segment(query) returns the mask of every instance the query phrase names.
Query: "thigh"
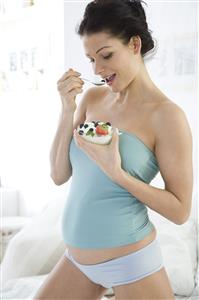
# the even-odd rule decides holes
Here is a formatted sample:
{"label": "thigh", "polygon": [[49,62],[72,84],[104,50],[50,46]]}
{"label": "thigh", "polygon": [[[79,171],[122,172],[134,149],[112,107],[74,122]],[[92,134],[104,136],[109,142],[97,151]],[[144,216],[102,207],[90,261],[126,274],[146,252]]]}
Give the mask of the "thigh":
{"label": "thigh", "polygon": [[105,288],[92,282],[64,255],[63,255],[54,268],[50,273],[46,280],[40,288],[36,295],[35,294],[34,300],[47,299],[45,300],[53,299],[51,300],[62,299],[69,300],[76,299],[74,300],[81,299],[90,299],[94,300],[100,299],[104,294],[106,290]]}
{"label": "thigh", "polygon": [[113,287],[114,292],[115,294],[116,300],[144,300],[148,299],[155,300],[153,299],[160,300],[174,300],[175,298],[171,288],[167,274],[164,267],[158,271],[142,279],[135,282],[123,285]]}

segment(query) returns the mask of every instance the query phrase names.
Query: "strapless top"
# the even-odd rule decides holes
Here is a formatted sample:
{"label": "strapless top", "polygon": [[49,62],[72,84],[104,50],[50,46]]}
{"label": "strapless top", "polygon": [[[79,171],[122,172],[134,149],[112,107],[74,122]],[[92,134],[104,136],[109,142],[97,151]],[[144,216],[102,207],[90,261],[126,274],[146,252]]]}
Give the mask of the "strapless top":
{"label": "strapless top", "polygon": [[[62,217],[62,228],[63,238],[66,244],[75,247],[85,249],[113,248],[137,242],[142,239],[152,231],[154,227],[148,216],[147,207],[135,197],[125,189],[111,180],[89,156],[78,147],[72,138],[70,146],[69,155],[72,167],[72,179],[68,195]],[[131,175],[148,184],[155,177],[159,170],[158,163],[155,155],[145,143],[135,135],[122,130],[120,130],[119,141],[119,150],[123,169]]]}

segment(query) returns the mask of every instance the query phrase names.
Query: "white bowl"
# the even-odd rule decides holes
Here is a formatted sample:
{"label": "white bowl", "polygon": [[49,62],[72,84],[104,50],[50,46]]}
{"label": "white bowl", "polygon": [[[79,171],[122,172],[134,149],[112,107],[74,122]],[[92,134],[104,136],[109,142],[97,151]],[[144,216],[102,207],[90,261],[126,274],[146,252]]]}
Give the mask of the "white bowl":
{"label": "white bowl", "polygon": [[[100,135],[96,134],[96,128],[94,123],[92,122],[85,122],[84,125],[88,125],[88,127],[86,128],[82,127],[81,129],[78,125],[77,131],[83,131],[83,134],[81,134],[81,138],[82,137],[87,141],[97,144],[105,145],[110,143],[111,139],[112,139],[113,131],[112,126],[109,126],[108,124],[108,134],[106,135]],[[94,136],[90,135],[87,135],[87,132],[92,128],[93,130]],[[99,125],[106,123],[104,122],[99,122],[98,121]]]}

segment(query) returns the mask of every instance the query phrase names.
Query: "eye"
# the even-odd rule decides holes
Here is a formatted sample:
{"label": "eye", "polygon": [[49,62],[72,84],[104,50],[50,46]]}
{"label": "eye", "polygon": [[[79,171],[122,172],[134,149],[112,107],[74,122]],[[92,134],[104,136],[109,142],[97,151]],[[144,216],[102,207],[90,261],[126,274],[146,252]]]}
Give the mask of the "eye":
{"label": "eye", "polygon": [[[108,54],[107,56],[103,56],[103,59],[107,60],[111,58],[113,55],[113,53]],[[89,61],[90,63],[94,63],[94,59],[90,58]]]}
{"label": "eye", "polygon": [[95,61],[93,59],[89,59],[89,62],[92,63]]}
{"label": "eye", "polygon": [[113,53],[111,53],[108,55],[103,57],[104,59],[108,59],[112,57],[113,55]]}

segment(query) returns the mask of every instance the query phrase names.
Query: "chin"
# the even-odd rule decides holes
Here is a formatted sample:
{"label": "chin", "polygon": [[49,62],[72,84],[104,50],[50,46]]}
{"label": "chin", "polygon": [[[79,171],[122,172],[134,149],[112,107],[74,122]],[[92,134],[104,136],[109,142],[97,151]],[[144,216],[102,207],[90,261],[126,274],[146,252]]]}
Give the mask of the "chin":
{"label": "chin", "polygon": [[116,87],[112,86],[111,88],[113,92],[118,93],[119,93],[125,90],[128,86],[124,85],[126,86],[120,86],[122,85],[118,86],[114,86]]}
{"label": "chin", "polygon": [[116,87],[111,87],[110,90],[111,88],[112,92],[117,93],[121,91],[122,90]]}
{"label": "chin", "polygon": [[117,93],[123,90],[123,89],[121,85],[122,84],[114,84],[111,86],[108,87],[114,92]]}

